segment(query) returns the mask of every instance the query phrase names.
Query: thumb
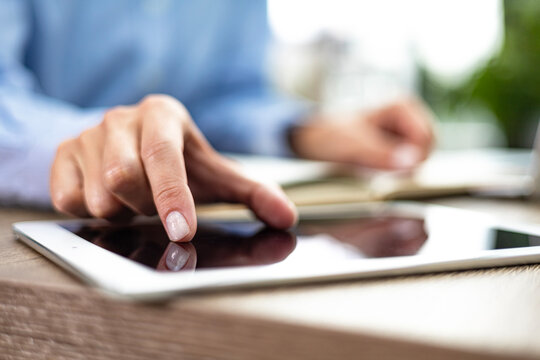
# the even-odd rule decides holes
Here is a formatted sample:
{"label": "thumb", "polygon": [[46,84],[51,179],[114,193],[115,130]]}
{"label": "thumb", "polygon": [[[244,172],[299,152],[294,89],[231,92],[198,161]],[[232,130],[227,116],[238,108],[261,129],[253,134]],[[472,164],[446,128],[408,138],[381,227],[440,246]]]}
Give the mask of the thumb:
{"label": "thumb", "polygon": [[[280,187],[276,184],[263,183],[247,177],[236,164],[214,152],[213,156],[204,156],[204,162],[197,162],[194,166],[189,168],[190,177],[194,176],[199,184],[205,184],[201,188],[205,193],[206,200],[215,200],[232,202],[244,204],[251,209],[255,216],[272,227],[283,229],[293,226],[297,220],[297,212],[295,207]],[[193,195],[198,198],[196,190]]]}

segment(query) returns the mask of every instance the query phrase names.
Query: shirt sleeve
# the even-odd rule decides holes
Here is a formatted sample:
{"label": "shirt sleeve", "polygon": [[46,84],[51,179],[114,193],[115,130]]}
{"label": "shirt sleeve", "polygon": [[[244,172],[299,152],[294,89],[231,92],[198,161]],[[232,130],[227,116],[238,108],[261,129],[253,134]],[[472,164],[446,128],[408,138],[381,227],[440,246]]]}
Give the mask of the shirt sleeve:
{"label": "shirt sleeve", "polygon": [[[270,88],[266,70],[267,50],[270,41],[265,2],[247,0],[234,2],[239,8],[231,10],[244,15],[238,18],[235,24],[228,24],[229,33],[221,38],[223,42],[220,46],[221,50],[218,54],[219,61],[213,73],[209,78],[213,79],[204,89],[202,98],[193,104],[186,104],[195,121],[214,147],[220,151],[263,154],[267,155],[288,156],[292,155],[288,140],[288,130],[305,119],[313,106],[307,101],[281,94]],[[235,19],[233,12],[229,18]]]}
{"label": "shirt sleeve", "polygon": [[5,0],[0,3],[0,178],[0,205],[26,205],[51,207],[49,191],[49,172],[57,147],[62,141],[75,135],[99,122],[102,117],[103,109],[95,109],[83,110],[71,104],[43,95],[31,73],[24,65],[24,49],[31,26],[31,16],[25,0]]}

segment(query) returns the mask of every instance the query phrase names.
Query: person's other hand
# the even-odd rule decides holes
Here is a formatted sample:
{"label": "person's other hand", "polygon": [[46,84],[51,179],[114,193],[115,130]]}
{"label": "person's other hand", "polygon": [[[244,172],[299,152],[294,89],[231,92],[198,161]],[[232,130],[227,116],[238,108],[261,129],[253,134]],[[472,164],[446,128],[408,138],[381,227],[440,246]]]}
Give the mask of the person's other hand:
{"label": "person's other hand", "polygon": [[189,241],[196,232],[195,201],[226,201],[246,204],[259,219],[276,228],[288,228],[296,222],[296,210],[279,187],[260,183],[245,177],[237,170],[236,166],[213,150],[198,129],[182,104],[173,98],[163,95],[152,95],[133,106],[116,107],[108,111],[100,124],[83,132],[79,137],[66,141],[59,146],[51,171],[50,191],[53,204],[59,211],[81,217],[90,216],[109,219],[124,218],[137,214],[152,215],[157,212],[172,241]]}
{"label": "person's other hand", "polygon": [[427,157],[433,144],[432,116],[425,106],[415,99],[407,99],[367,113],[338,116],[320,116],[293,130],[291,134],[291,145],[293,149],[299,156],[311,159],[349,163],[373,168],[388,169],[412,169]]}

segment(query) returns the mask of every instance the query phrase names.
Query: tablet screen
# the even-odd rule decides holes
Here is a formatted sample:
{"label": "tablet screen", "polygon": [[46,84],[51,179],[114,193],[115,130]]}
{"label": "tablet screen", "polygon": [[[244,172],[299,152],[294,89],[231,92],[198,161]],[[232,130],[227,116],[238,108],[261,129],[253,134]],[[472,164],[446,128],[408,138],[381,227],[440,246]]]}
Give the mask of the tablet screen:
{"label": "tablet screen", "polygon": [[290,232],[268,228],[258,222],[200,222],[193,241],[186,243],[174,243],[169,241],[165,231],[160,223],[124,225],[63,225],[68,230],[100,247],[159,271],[193,271],[198,269],[265,265],[298,267],[307,265],[312,266],[328,267],[335,263],[354,259],[405,256],[425,256],[486,250],[540,245],[540,238],[523,233],[483,227],[467,222],[466,218],[458,220],[445,218],[440,220],[436,216],[424,217],[380,215],[336,220],[321,220],[303,221]]}

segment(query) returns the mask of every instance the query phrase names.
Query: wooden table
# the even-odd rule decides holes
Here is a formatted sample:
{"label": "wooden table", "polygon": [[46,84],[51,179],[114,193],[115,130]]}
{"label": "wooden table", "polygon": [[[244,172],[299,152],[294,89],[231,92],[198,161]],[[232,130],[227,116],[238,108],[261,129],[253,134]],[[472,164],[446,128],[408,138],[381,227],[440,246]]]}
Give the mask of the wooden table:
{"label": "wooden table", "polygon": [[[518,359],[540,358],[540,265],[355,281],[241,291],[233,291],[183,297],[167,303],[144,304],[112,299],[83,284],[32,250],[15,240],[11,232],[11,223],[22,220],[56,218],[54,214],[15,209],[0,209],[0,359],[95,359],[99,358],[154,359],[284,359],[396,358],[401,359]],[[540,205],[521,201],[483,200],[468,198],[446,198],[431,202],[489,212],[510,220],[540,222]]]}

